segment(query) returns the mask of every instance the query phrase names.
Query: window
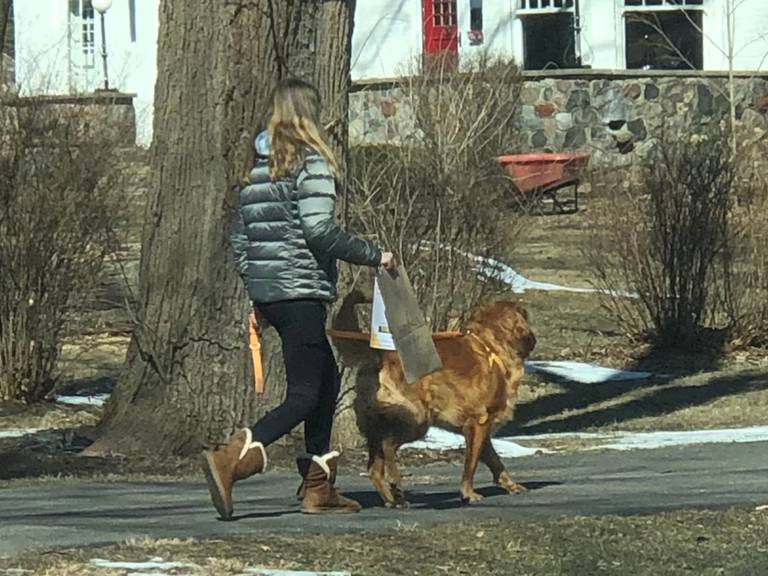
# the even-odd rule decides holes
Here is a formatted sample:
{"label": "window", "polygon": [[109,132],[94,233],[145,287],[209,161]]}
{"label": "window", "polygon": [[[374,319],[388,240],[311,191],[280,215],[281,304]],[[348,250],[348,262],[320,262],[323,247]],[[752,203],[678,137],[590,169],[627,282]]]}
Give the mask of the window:
{"label": "window", "polygon": [[576,68],[574,13],[574,0],[520,0],[519,14],[523,24],[524,48],[524,68],[528,70],[538,70],[552,68]]}
{"label": "window", "polygon": [[624,4],[627,6],[655,7],[660,6],[672,7],[677,6],[702,6],[705,0],[625,0]]}
{"label": "window", "polygon": [[625,8],[624,16],[625,20],[626,66],[630,69],[703,69],[703,10],[704,0],[624,0]]}
{"label": "window", "polygon": [[553,9],[573,8],[574,0],[520,0],[520,10],[530,10]]}
{"label": "window", "polygon": [[95,56],[96,52],[95,47],[95,12],[90,0],[69,0],[70,19],[76,28],[73,33],[80,38],[76,39],[80,41],[75,43],[81,47],[83,58],[82,65],[86,68],[91,68],[95,67]]}
{"label": "window", "polygon": [[479,45],[483,43],[483,23],[482,0],[470,0],[470,29],[468,35],[470,45]]}
{"label": "window", "polygon": [[473,30],[482,31],[483,27],[482,0],[470,0],[470,29]]}
{"label": "window", "polygon": [[82,45],[85,64],[86,67],[95,67],[95,13],[90,0],[82,0]]}

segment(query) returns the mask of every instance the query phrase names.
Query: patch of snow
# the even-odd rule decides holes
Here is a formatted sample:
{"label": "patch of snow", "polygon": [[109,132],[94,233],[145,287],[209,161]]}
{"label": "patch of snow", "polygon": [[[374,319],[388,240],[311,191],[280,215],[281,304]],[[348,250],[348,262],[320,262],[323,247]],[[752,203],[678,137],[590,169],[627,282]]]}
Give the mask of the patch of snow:
{"label": "patch of snow", "polygon": [[593,433],[585,432],[540,434],[525,436],[520,435],[494,439],[514,442],[521,441],[532,442],[556,439],[576,439],[601,441],[608,442],[589,447],[590,450],[602,449],[619,450],[649,449],[678,446],[713,443],[743,443],[768,441],[768,426],[751,427],[705,430],[680,431],[632,432],[599,432]]}
{"label": "patch of snow", "polygon": [[614,442],[595,447],[601,449],[623,450],[648,449],[698,444],[719,443],[743,443],[768,441],[768,426],[707,430],[683,431],[664,431],[641,433],[626,433],[617,435]]}
{"label": "patch of snow", "polygon": [[39,432],[44,429],[38,428],[11,428],[13,429],[0,430],[0,438],[17,438],[32,434]]}
{"label": "patch of snow", "polygon": [[558,376],[576,382],[586,384],[602,383],[608,381],[621,381],[646,379],[651,377],[655,374],[648,372],[630,371],[608,368],[586,363],[570,361],[525,361],[525,367],[532,372],[542,372]]}
{"label": "patch of snow", "polygon": [[147,569],[162,570],[169,570],[173,569],[194,567],[195,565],[178,562],[171,562],[165,561],[161,558],[157,557],[153,557],[143,562],[112,561],[98,558],[90,560],[90,563],[101,568],[128,570],[143,570]]}
{"label": "patch of snow", "polygon": [[531,435],[523,435],[507,437],[503,439],[514,441],[545,440],[572,439],[607,439],[616,437],[616,433],[604,433],[582,432],[566,432],[562,433],[546,433]]}
{"label": "patch of snow", "polygon": [[66,395],[58,395],[54,397],[55,401],[58,403],[70,405],[80,405],[103,406],[104,404],[110,396],[110,394],[98,394],[96,395],[88,396]]}
{"label": "patch of snow", "polygon": [[[545,453],[554,453],[558,451],[541,448],[529,448],[519,445],[520,441],[535,443],[539,441],[558,439],[596,440],[597,444],[586,449],[591,450],[613,450],[626,451],[638,449],[650,449],[712,443],[743,443],[768,441],[768,426],[706,430],[684,431],[632,432],[598,432],[550,433],[531,435],[521,435],[493,438],[492,442],[500,456],[504,458],[522,457]],[[440,450],[464,449],[464,439],[461,435],[431,427],[424,439],[404,445],[402,448]]]}
{"label": "patch of snow", "polygon": [[[458,434],[436,428],[430,428],[424,439],[404,445],[403,448],[439,450],[450,450],[463,448],[465,443],[464,437]],[[528,448],[508,439],[500,438],[494,438],[492,441],[494,447],[500,456],[506,458],[511,458],[527,456],[550,451],[545,449],[533,448]]]}
{"label": "patch of snow", "polygon": [[476,262],[475,269],[479,274],[488,278],[494,278],[508,285],[514,293],[521,294],[528,290],[557,291],[563,291],[579,293],[607,293],[629,298],[637,298],[638,294],[621,291],[608,291],[592,288],[569,287],[551,283],[530,280],[518,273],[508,265],[495,259],[471,255]]}
{"label": "patch of snow", "polygon": [[568,287],[552,283],[533,281],[526,278],[514,270],[508,265],[496,260],[479,256],[474,256],[476,263],[475,269],[480,274],[487,277],[496,279],[508,285],[514,293],[521,294],[528,290],[561,291],[565,291],[583,293],[593,293],[597,290],[590,288],[580,288]]}

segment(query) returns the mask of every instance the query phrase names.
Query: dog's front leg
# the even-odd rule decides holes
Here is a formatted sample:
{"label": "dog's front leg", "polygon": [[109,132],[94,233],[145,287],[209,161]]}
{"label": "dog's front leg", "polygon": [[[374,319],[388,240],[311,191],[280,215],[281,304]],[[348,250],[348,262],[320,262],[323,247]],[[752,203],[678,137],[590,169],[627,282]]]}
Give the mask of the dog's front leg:
{"label": "dog's front leg", "polygon": [[495,483],[506,490],[509,494],[518,494],[526,491],[525,487],[513,481],[506,469],[498,454],[493,446],[489,435],[481,454],[481,459],[485,465],[489,468],[492,473],[493,477]]}
{"label": "dog's front leg", "polygon": [[386,507],[393,507],[397,505],[396,499],[386,480],[385,473],[385,457],[381,445],[369,446],[369,454],[368,467],[369,477],[372,483],[382,498]]}
{"label": "dog's front leg", "polygon": [[408,506],[402,486],[402,479],[397,461],[397,452],[398,446],[394,440],[386,440],[383,444],[383,452],[384,456],[386,473],[388,477],[390,487],[395,503],[395,507],[406,507]]}
{"label": "dog's front leg", "polygon": [[463,428],[466,446],[465,453],[465,460],[461,488],[462,501],[470,503],[481,501],[482,496],[475,491],[473,485],[473,480],[483,448],[490,435],[490,427],[486,424],[480,424],[474,421],[469,421]]}

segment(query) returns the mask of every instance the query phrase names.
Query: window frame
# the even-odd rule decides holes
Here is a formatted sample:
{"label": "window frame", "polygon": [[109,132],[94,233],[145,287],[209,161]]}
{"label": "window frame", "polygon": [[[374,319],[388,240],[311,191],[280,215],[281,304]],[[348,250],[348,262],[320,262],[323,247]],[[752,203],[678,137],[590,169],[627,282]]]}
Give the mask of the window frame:
{"label": "window frame", "polygon": [[[641,0],[643,5],[628,5],[626,0],[619,0],[620,4],[620,22],[622,45],[620,48],[621,52],[621,58],[624,70],[631,70],[628,65],[627,53],[628,49],[627,28],[628,23],[627,19],[627,15],[631,13],[658,13],[689,12],[700,12],[701,20],[701,31],[699,32],[702,44],[702,65],[701,69],[692,68],[693,71],[705,69],[704,61],[705,51],[705,43],[706,37],[704,31],[707,9],[711,4],[711,0],[678,0],[681,4],[672,4],[670,0],[663,0],[664,3],[660,5],[646,5],[647,0]],[[699,2],[694,4],[690,2]]]}
{"label": "window frame", "polygon": [[[530,7],[531,0],[517,0],[518,6],[516,12],[516,14],[520,16],[569,12],[575,13],[575,0],[560,0],[563,6],[552,6],[542,7],[540,4],[545,1],[549,2],[551,4],[557,0],[537,0],[539,7]],[[566,5],[570,2],[570,6]]]}
{"label": "window frame", "polygon": [[[682,4],[673,4],[668,0],[664,0],[664,3],[659,5],[651,5],[645,4],[648,0],[641,0],[644,4],[638,5],[628,5],[627,0],[623,0],[621,7],[623,12],[635,12],[650,11],[657,12],[661,11],[696,10],[704,10],[709,0],[678,0]],[[696,4],[688,3],[698,1]]]}

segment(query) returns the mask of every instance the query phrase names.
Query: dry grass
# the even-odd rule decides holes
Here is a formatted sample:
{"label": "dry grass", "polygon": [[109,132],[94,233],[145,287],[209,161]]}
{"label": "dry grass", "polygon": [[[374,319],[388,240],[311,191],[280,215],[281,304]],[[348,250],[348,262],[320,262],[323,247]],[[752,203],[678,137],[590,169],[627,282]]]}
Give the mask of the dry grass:
{"label": "dry grass", "polygon": [[64,550],[41,555],[29,554],[13,559],[0,560],[0,575],[11,576],[13,570],[26,570],[20,574],[41,575],[125,576],[129,571],[98,568],[89,561],[95,558],[134,562],[156,557],[188,565],[160,573],[228,576],[242,573],[249,567],[318,571],[345,570],[357,575],[376,576],[404,575],[435,576],[448,574],[527,575],[659,575],[742,576],[768,573],[768,512],[753,510],[730,510],[719,512],[677,512],[650,516],[569,518],[534,523],[498,521],[439,526],[431,528],[409,523],[382,532],[337,535],[304,533],[294,536],[263,534],[213,540],[132,540],[122,545],[103,548]]}
{"label": "dry grass", "polygon": [[32,405],[12,404],[0,404],[0,431],[12,429],[54,429],[77,428],[94,425],[99,421],[101,411],[97,408],[61,405],[46,402]]}

